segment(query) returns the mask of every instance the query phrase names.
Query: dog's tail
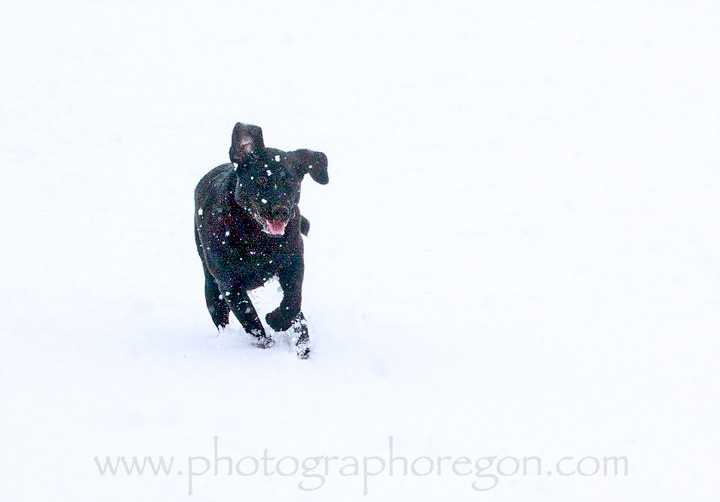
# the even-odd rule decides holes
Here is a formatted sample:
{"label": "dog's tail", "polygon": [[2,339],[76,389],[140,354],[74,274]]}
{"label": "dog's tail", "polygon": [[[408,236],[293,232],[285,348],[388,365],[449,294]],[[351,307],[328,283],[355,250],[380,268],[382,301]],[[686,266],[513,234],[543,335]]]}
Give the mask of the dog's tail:
{"label": "dog's tail", "polygon": [[300,230],[303,235],[307,236],[309,232],[310,228],[310,222],[303,216],[301,216],[300,226]]}

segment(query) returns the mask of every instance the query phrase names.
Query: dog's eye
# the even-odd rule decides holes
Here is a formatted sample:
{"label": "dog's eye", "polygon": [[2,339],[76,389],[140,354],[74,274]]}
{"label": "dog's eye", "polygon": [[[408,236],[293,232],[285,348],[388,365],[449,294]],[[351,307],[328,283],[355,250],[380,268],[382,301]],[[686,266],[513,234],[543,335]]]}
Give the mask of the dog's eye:
{"label": "dog's eye", "polygon": [[264,186],[267,184],[268,180],[266,177],[262,176],[260,176],[259,178],[258,176],[257,182],[259,186]]}

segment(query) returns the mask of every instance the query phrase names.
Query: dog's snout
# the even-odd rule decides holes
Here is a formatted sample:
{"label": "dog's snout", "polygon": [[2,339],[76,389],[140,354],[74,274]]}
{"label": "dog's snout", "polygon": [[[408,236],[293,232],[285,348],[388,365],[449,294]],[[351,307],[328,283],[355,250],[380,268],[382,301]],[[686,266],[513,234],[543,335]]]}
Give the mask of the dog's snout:
{"label": "dog's snout", "polygon": [[290,219],[290,210],[288,207],[281,205],[277,205],[272,208],[271,215],[273,219],[278,220],[282,220],[284,221]]}

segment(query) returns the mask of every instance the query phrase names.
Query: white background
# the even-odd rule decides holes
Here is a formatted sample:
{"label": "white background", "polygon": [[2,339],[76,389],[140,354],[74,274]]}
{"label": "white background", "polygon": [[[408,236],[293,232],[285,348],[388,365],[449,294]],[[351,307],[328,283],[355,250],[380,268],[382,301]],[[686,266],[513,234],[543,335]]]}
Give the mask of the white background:
{"label": "white background", "polygon": [[[720,280],[720,10],[716,2],[158,2],[2,2],[0,6],[0,407],[0,499],[53,501],[272,500],[705,501],[718,496]],[[330,184],[322,187],[306,179],[301,207],[313,226],[306,244],[305,306],[315,350],[312,360],[298,361],[286,337],[267,352],[251,347],[238,324],[218,335],[204,306],[202,272],[192,235],[193,185],[211,168],[226,161],[231,129],[237,120],[262,126],[268,147],[322,149],[329,157]],[[330,475],[321,489],[305,494],[297,477],[198,477],[193,497],[187,496],[187,476],[99,476],[94,456],[211,456],[214,435],[224,455],[329,456],[387,455],[388,436],[405,456],[541,456],[550,471],[557,458],[618,455],[629,458],[629,476],[512,476],[485,493],[473,491],[474,476],[374,477],[364,498],[362,478]],[[276,284],[256,294],[263,314],[277,303]]]}

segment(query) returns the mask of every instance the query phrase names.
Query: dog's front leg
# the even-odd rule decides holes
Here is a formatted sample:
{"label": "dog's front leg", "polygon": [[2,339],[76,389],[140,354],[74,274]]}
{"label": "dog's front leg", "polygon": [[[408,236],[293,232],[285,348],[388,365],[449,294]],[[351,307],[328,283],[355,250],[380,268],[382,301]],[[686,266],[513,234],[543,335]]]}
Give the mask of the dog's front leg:
{"label": "dog's front leg", "polygon": [[245,289],[244,288],[223,288],[224,299],[247,333],[256,338],[258,347],[265,348],[271,347],[274,343],[273,339],[266,334],[258,315]]}
{"label": "dog's front leg", "polygon": [[297,336],[296,346],[297,354],[300,359],[307,359],[310,354],[310,347],[309,334],[306,320],[302,312],[300,312],[293,321],[292,324],[293,331]]}
{"label": "dog's front leg", "polygon": [[292,328],[297,338],[296,345],[298,358],[305,359],[309,357],[310,349],[309,337],[306,319],[301,311],[302,295],[302,287],[304,271],[304,264],[302,254],[292,256],[278,274],[278,278],[283,291],[283,299],[277,309],[266,315],[266,322],[276,331],[284,331]]}
{"label": "dog's front leg", "polygon": [[283,298],[278,308],[266,315],[266,322],[276,331],[286,331],[291,327],[296,317],[300,314],[302,298],[302,286],[304,271],[304,266],[302,254],[294,254],[287,257],[285,262],[278,272],[278,279],[283,291]]}

